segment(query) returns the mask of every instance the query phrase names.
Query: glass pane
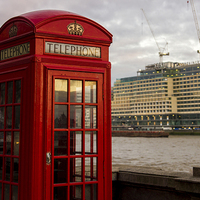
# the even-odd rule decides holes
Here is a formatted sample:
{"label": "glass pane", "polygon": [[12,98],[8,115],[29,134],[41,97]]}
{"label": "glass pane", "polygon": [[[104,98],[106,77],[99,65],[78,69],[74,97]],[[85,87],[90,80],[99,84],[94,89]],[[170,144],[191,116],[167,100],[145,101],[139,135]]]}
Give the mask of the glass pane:
{"label": "glass pane", "polygon": [[0,107],[0,129],[4,129],[4,114],[5,108],[4,107]]}
{"label": "glass pane", "polygon": [[12,185],[12,200],[18,200],[18,186],[14,185]]}
{"label": "glass pane", "polygon": [[4,132],[0,132],[0,154],[3,154],[3,150],[4,140]]}
{"label": "glass pane", "polygon": [[6,127],[7,129],[11,129],[12,127],[12,106],[8,107],[7,106],[6,117]]}
{"label": "glass pane", "polygon": [[85,187],[85,199],[88,200],[96,200],[97,198],[97,184],[86,184]]}
{"label": "glass pane", "polygon": [[18,182],[18,174],[19,160],[18,158],[14,158],[13,161],[13,182],[19,183]]}
{"label": "glass pane", "polygon": [[76,105],[71,105],[70,108],[70,128],[82,128],[82,106]]}
{"label": "glass pane", "polygon": [[82,158],[70,158],[70,182],[82,182]]}
{"label": "glass pane", "polygon": [[97,158],[95,157],[86,157],[85,160],[85,181],[96,181],[97,179],[97,175],[96,177],[97,171]]}
{"label": "glass pane", "polygon": [[54,187],[54,200],[67,200],[67,187]]}
{"label": "glass pane", "polygon": [[78,103],[82,102],[82,81],[76,80],[70,80],[70,102],[80,102]]}
{"label": "glass pane", "polygon": [[70,200],[81,200],[82,198],[82,185],[74,185],[76,186],[71,186],[70,189]]}
{"label": "glass pane", "polygon": [[14,127],[15,129],[19,129],[20,127],[20,106],[15,106],[15,122]]}
{"label": "glass pane", "polygon": [[67,93],[68,81],[63,79],[55,79],[55,102],[67,102]]}
{"label": "glass pane", "polygon": [[85,81],[85,103],[96,103],[96,82],[94,81]]}
{"label": "glass pane", "polygon": [[19,132],[14,132],[14,155],[19,156],[19,147],[20,137],[18,136],[20,136]]}
{"label": "glass pane", "polygon": [[54,183],[67,183],[67,160],[66,158],[62,159],[62,158],[60,159],[54,159]]}
{"label": "glass pane", "polygon": [[67,133],[69,132],[63,131],[55,131],[54,134],[54,156],[63,155],[67,155],[68,153],[68,141],[67,143],[68,139],[68,135]]}
{"label": "glass pane", "polygon": [[97,132],[95,131],[86,131],[85,134],[85,154],[96,154],[97,152]]}
{"label": "glass pane", "polygon": [[11,140],[12,136],[11,138],[11,132],[6,132],[6,153],[7,155],[11,155]]}
{"label": "glass pane", "polygon": [[6,184],[4,184],[4,198],[5,200],[9,200],[10,189],[10,185]]}
{"label": "glass pane", "polygon": [[71,131],[70,134],[70,155],[81,155],[82,153],[82,132],[80,131]]}
{"label": "glass pane", "polygon": [[2,180],[3,166],[3,157],[0,157],[0,180]]}
{"label": "glass pane", "polygon": [[9,82],[8,81],[7,88],[7,103],[9,103],[7,104],[12,103],[13,97],[13,81]]}
{"label": "glass pane", "polygon": [[6,181],[10,181],[10,165],[11,159],[7,157],[5,159],[5,179]]}
{"label": "glass pane", "polygon": [[96,106],[85,106],[85,128],[92,129],[93,129],[97,128],[96,119]]}
{"label": "glass pane", "polygon": [[67,128],[67,105],[55,105],[55,119],[54,117],[55,123],[54,128]]}
{"label": "glass pane", "polygon": [[0,83],[0,102],[1,106],[3,104],[5,104],[5,83]]}
{"label": "glass pane", "polygon": [[15,80],[15,103],[20,103],[21,99],[21,80],[17,80],[16,82]]}

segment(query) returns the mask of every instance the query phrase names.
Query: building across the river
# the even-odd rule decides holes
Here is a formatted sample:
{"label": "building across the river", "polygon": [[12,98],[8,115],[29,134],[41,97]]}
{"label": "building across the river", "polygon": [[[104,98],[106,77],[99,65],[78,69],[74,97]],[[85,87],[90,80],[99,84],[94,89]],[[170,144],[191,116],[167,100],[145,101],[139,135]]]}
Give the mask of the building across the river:
{"label": "building across the river", "polygon": [[144,70],[140,70],[137,72],[137,76],[123,78],[116,80],[112,89],[112,127],[121,126],[127,126],[136,129],[172,129],[176,130],[185,129],[197,130],[200,129],[200,63],[198,62],[188,63],[166,62],[146,66]]}

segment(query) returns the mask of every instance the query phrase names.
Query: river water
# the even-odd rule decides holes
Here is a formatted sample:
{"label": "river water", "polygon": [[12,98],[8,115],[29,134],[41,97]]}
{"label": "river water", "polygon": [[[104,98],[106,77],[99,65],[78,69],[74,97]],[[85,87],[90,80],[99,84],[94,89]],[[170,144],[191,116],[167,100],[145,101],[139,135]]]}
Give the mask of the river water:
{"label": "river water", "polygon": [[193,167],[196,166],[200,167],[200,136],[170,136],[167,138],[156,138],[134,137],[112,137],[112,163],[113,165],[117,164],[134,166],[151,167],[159,169],[166,171],[177,172],[187,172],[192,173]]}

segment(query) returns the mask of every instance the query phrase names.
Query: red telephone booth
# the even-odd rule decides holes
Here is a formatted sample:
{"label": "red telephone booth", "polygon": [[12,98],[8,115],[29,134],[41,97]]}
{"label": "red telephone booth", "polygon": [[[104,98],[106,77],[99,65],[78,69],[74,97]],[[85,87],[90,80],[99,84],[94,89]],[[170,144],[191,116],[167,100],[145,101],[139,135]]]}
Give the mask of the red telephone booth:
{"label": "red telephone booth", "polygon": [[27,13],[10,19],[0,28],[0,200],[76,200],[80,199],[87,200],[112,200],[111,138],[111,65],[109,61],[109,47],[112,41],[112,35],[104,28],[90,19],[65,11],[46,10]]}

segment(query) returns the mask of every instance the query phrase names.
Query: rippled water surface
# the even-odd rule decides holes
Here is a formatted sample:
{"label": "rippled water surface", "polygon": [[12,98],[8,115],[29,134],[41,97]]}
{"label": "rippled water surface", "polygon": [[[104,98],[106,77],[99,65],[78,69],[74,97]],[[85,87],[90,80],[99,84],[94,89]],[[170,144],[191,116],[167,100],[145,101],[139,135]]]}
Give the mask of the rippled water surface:
{"label": "rippled water surface", "polygon": [[112,137],[112,161],[113,165],[118,164],[129,165],[133,166],[154,167],[167,171],[186,172],[192,172],[192,166],[200,166],[200,136],[170,136],[167,138],[155,138],[133,137]]}

